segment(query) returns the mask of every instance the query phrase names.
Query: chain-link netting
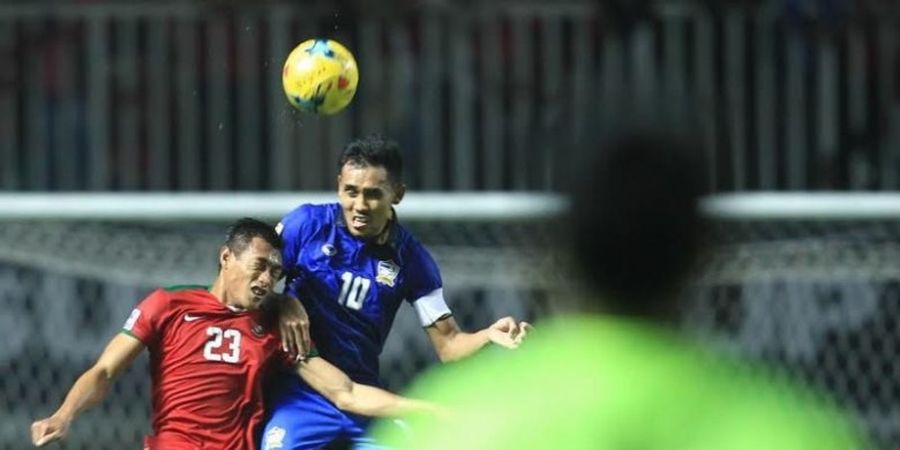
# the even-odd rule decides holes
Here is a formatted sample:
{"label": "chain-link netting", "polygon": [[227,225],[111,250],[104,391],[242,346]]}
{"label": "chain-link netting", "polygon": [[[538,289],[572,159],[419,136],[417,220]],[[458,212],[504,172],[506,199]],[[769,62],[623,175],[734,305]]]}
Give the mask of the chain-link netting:
{"label": "chain-link netting", "polygon": [[[722,222],[717,223],[713,233],[717,244],[689,290],[684,319],[686,329],[725,349],[777,364],[827,392],[848,409],[884,448],[900,447],[900,329],[900,222],[778,222]],[[157,285],[211,282],[215,271],[215,251],[223,235],[224,223],[157,224],[35,221],[2,223],[0,227],[0,329],[4,334],[0,349],[0,392],[6,420],[0,421],[0,450],[27,448],[29,422],[52,412],[78,374],[89,366],[123,322],[135,303]],[[554,257],[553,224],[445,223],[407,223],[433,253],[444,274],[445,292],[459,322],[468,329],[485,326],[501,315],[508,314],[534,321],[553,313],[571,287],[559,257]],[[62,449],[135,449],[149,428],[149,379],[146,357],[119,378],[107,400],[77,421]],[[436,359],[410,307],[402,307],[382,358],[382,374],[389,388],[400,389]]]}
{"label": "chain-link netting", "polygon": [[900,332],[900,221],[760,221],[756,222],[719,222],[714,232],[718,243],[689,292],[690,303],[685,315],[686,327],[730,350],[786,368],[798,377],[827,392],[856,417],[883,448],[898,448],[900,444]]}

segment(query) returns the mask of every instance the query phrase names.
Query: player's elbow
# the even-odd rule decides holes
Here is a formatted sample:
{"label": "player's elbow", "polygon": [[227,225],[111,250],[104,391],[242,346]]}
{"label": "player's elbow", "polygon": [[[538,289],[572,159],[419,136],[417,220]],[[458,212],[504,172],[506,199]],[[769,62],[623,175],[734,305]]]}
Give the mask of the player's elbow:
{"label": "player's elbow", "polygon": [[456,337],[454,332],[454,335],[448,336],[434,343],[434,350],[439,360],[443,363],[449,362],[458,359],[458,355],[455,346],[454,338]]}
{"label": "player's elbow", "polygon": [[441,363],[445,363],[454,361],[459,359],[458,355],[451,350],[449,350],[444,347],[437,349],[436,353],[438,358]]}
{"label": "player's elbow", "polygon": [[454,333],[451,337],[446,340],[440,345],[434,346],[439,360],[443,363],[451,362],[459,360],[466,356],[467,352],[463,344],[462,339],[458,339],[459,333]]}
{"label": "player's elbow", "polygon": [[357,410],[357,404],[355,396],[351,392],[345,391],[339,391],[339,392],[332,394],[329,399],[339,409],[346,412],[359,413]]}
{"label": "player's elbow", "polygon": [[112,381],[116,374],[114,370],[110,367],[102,362],[98,362],[84,374],[96,381],[104,384],[108,383]]}

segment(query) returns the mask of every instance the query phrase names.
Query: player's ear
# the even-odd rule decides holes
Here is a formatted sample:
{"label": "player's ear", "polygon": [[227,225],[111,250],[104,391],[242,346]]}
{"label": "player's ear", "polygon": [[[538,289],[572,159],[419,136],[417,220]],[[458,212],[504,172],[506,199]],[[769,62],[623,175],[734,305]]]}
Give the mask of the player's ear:
{"label": "player's ear", "polygon": [[394,196],[392,204],[396,205],[400,203],[405,195],[406,189],[405,184],[401,183],[396,183],[395,188]]}
{"label": "player's ear", "polygon": [[226,264],[233,256],[228,246],[222,246],[220,250],[218,261],[221,268],[227,268]]}
{"label": "player's ear", "polygon": [[343,172],[348,168],[349,161],[348,163],[344,163],[339,169],[337,173],[336,180],[336,185],[339,192],[340,192]]}

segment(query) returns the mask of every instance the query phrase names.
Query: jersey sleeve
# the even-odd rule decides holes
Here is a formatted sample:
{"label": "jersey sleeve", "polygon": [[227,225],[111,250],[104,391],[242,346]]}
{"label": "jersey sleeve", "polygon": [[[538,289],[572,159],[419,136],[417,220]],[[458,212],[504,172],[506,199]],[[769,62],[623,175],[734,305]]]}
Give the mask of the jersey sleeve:
{"label": "jersey sleeve", "polygon": [[147,345],[157,340],[161,333],[161,325],[168,309],[168,301],[169,297],[164,289],[158,289],[149,295],[136,306],[123,326],[122,332],[135,337]]}
{"label": "jersey sleeve", "polygon": [[299,263],[301,249],[306,242],[310,237],[314,229],[313,216],[313,205],[302,205],[286,215],[282,219],[276,226],[276,230],[282,238],[284,245],[282,252],[282,257],[286,276],[290,279],[295,279],[300,276]]}
{"label": "jersey sleeve", "polygon": [[444,300],[440,270],[430,253],[418,243],[412,246],[409,261],[405,264],[408,268],[406,300],[411,303],[415,310],[423,327],[431,326],[436,322],[451,315],[451,311]]}

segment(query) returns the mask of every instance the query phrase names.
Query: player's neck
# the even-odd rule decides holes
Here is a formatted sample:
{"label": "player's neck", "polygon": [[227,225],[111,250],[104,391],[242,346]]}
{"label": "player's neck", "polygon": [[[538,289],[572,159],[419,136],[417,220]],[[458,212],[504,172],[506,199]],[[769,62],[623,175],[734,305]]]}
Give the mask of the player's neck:
{"label": "player's neck", "polygon": [[214,282],[209,291],[222,305],[236,312],[244,311],[246,309],[241,306],[234,304],[230,302],[223,282],[221,278],[217,278]]}
{"label": "player's neck", "polygon": [[212,285],[209,289],[209,293],[213,295],[222,305],[227,307],[229,306],[228,299],[228,294],[225,288],[225,284],[222,280],[222,278],[216,278]]}
{"label": "player's neck", "polygon": [[378,235],[371,239],[371,243],[372,242],[378,245],[384,245],[388,240],[390,233],[389,231],[390,227],[390,221],[384,228]]}
{"label": "player's neck", "polygon": [[389,240],[391,233],[391,229],[394,222],[395,213],[392,208],[391,216],[388,219],[384,227],[375,237],[370,241],[378,245],[382,245],[386,244]]}

